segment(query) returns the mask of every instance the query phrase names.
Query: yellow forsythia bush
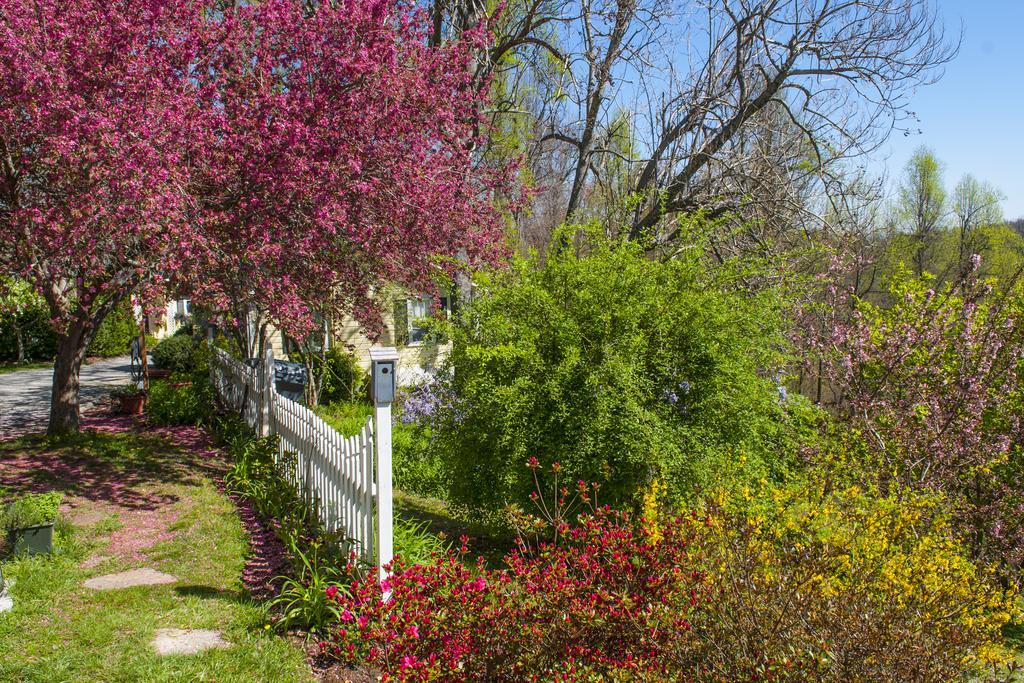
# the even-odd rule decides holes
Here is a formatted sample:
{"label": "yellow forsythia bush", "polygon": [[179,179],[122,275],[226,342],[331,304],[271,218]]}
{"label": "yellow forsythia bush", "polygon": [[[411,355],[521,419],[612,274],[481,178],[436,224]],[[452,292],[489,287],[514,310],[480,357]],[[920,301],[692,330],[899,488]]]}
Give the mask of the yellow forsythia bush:
{"label": "yellow forsythia bush", "polygon": [[773,490],[738,504],[720,498],[709,503],[703,532],[695,540],[714,591],[693,626],[703,645],[677,654],[700,662],[701,680],[950,681],[969,673],[996,668],[1009,661],[1010,653],[1002,644],[1001,629],[1015,614],[1015,597],[997,587],[990,573],[973,565],[951,531],[937,501],[920,497],[870,496],[854,487],[839,492],[812,487],[799,490]]}

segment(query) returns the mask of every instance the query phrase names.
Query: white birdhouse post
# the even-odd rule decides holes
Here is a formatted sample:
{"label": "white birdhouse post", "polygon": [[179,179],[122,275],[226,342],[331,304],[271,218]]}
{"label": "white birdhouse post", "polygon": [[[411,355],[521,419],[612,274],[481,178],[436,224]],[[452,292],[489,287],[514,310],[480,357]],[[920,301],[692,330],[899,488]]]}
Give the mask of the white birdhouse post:
{"label": "white birdhouse post", "polygon": [[[384,567],[393,560],[393,500],[392,477],[392,404],[395,399],[398,353],[394,346],[370,349],[371,365],[371,378],[374,408],[374,427],[376,462],[377,520],[376,530],[378,579],[383,582],[387,575]],[[389,600],[390,591],[385,591],[384,600]]]}

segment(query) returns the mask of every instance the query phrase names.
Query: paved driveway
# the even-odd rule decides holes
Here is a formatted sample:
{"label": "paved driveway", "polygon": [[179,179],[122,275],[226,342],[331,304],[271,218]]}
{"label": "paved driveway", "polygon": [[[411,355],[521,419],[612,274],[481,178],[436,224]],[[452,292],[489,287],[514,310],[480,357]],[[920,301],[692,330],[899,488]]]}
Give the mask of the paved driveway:
{"label": "paved driveway", "polygon": [[[12,438],[28,432],[45,430],[48,421],[52,376],[52,368],[21,371],[0,375],[0,439]],[[83,366],[80,375],[81,389],[80,402],[83,411],[106,396],[111,386],[126,383],[130,380],[129,356],[123,356],[94,362]]]}

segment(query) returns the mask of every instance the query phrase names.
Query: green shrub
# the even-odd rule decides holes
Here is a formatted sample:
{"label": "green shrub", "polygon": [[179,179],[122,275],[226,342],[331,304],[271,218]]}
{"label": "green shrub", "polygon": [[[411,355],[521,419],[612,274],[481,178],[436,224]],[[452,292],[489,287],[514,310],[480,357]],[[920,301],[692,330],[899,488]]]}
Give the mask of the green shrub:
{"label": "green shrub", "polygon": [[431,448],[431,431],[429,427],[396,423],[392,431],[394,485],[401,490],[437,498],[443,498],[447,495],[446,470],[439,456]]}
{"label": "green shrub", "polygon": [[155,367],[179,373],[188,373],[192,371],[194,366],[194,348],[191,337],[183,335],[181,336],[175,335],[160,341],[151,351],[153,363]]}
{"label": "green shrub", "polygon": [[235,413],[215,414],[208,423],[218,446],[226,447],[233,456],[243,444],[253,439],[252,432],[241,416]]}
{"label": "green shrub", "polygon": [[277,522],[276,533],[293,559],[298,563],[297,569],[301,569],[301,561],[296,557],[304,538],[312,538],[317,525],[309,507],[285,474],[294,470],[295,462],[294,454],[286,452],[278,463],[277,459],[279,444],[278,437],[255,438],[247,428],[239,430],[229,446],[232,464],[224,479],[229,490],[248,499],[262,518]]}
{"label": "green shrub", "polygon": [[62,494],[58,492],[39,493],[29,493],[21,496],[7,506],[0,518],[0,526],[6,529],[18,529],[54,523],[57,519],[60,504],[63,498]]}
{"label": "green shrub", "polygon": [[606,501],[631,501],[640,485],[659,477],[679,499],[712,485],[780,477],[786,472],[797,444],[812,434],[817,413],[799,396],[784,397],[777,384],[787,361],[782,298],[773,291],[748,292],[735,289],[738,266],[709,270],[694,248],[667,262],[652,260],[636,244],[611,243],[587,233],[581,237],[579,252],[569,249],[521,262],[480,282],[479,295],[451,326],[450,372],[442,376],[442,409],[433,421],[435,447],[446,470],[453,502],[494,510],[509,502],[525,503],[533,484],[522,465],[533,455],[548,463],[558,460],[572,478],[599,481]]}
{"label": "green shrub", "polygon": [[181,336],[192,337],[194,334],[194,326],[193,322],[190,317],[188,321],[177,328],[172,336]]}
{"label": "green shrub", "polygon": [[139,334],[140,328],[134,316],[130,302],[124,301],[108,314],[97,330],[89,346],[89,355],[111,357],[129,354],[132,338]]}
{"label": "green shrub", "polygon": [[213,397],[212,387],[205,381],[196,382],[190,385],[178,386],[166,381],[156,381],[151,384],[147,408],[147,412],[152,423],[161,426],[191,424],[196,425],[205,421],[212,411]]}
{"label": "green shrub", "polygon": [[[368,373],[359,365],[357,356],[342,346],[334,345],[321,357],[312,355],[312,371],[321,383],[317,403],[322,404],[365,401],[367,397],[368,383]],[[296,357],[296,362],[302,362],[302,357]]]}
{"label": "green shrub", "polygon": [[191,362],[191,376],[196,380],[209,378],[209,364],[212,352],[209,342],[205,339],[193,347]]}
{"label": "green shrub", "polygon": [[50,321],[50,314],[47,306],[43,303],[38,303],[17,314],[0,316],[0,362],[13,362],[18,360],[17,331],[20,330],[26,362],[37,361],[50,361],[55,357],[57,338]]}

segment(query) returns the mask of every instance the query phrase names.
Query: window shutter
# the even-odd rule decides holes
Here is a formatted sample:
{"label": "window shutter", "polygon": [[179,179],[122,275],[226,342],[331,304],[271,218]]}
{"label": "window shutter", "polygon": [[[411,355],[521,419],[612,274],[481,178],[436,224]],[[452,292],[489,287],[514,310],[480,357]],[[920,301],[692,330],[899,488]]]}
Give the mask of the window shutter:
{"label": "window shutter", "polygon": [[457,290],[450,290],[445,297],[445,301],[447,304],[447,312],[449,319],[455,319],[459,311],[460,298]]}
{"label": "window shutter", "polygon": [[395,300],[394,307],[394,340],[396,346],[403,346],[408,344],[408,333],[409,329],[408,312],[408,306],[406,298],[400,298]]}

